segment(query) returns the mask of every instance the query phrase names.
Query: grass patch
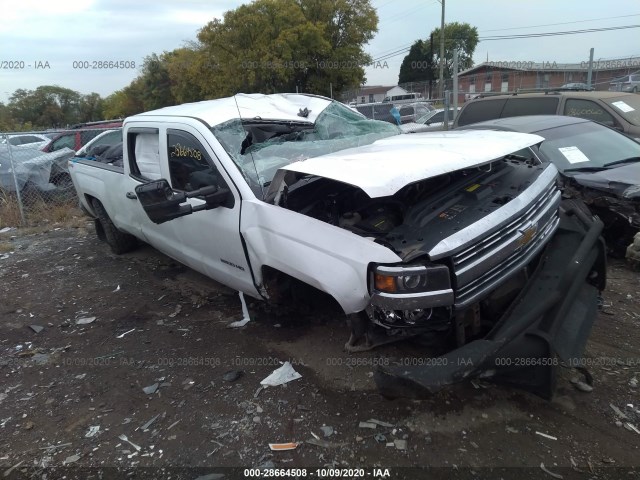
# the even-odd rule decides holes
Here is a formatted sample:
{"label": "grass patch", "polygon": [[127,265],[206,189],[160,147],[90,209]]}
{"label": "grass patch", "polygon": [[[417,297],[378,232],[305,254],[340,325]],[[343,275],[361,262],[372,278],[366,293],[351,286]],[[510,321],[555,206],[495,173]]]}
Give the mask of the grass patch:
{"label": "grass patch", "polygon": [[20,233],[28,233],[32,231],[45,231],[54,226],[62,228],[81,228],[86,227],[87,217],[79,207],[78,200],[74,197],[65,201],[49,201],[39,200],[31,202],[24,206],[25,223],[23,224],[16,195],[0,189],[0,229],[7,227],[20,227]]}
{"label": "grass patch", "polygon": [[0,189],[0,229],[6,227],[17,227],[21,225],[22,221],[18,204],[17,198],[13,195]]}
{"label": "grass patch", "polygon": [[0,254],[9,252],[14,250],[14,245],[8,242],[1,242],[0,240]]}

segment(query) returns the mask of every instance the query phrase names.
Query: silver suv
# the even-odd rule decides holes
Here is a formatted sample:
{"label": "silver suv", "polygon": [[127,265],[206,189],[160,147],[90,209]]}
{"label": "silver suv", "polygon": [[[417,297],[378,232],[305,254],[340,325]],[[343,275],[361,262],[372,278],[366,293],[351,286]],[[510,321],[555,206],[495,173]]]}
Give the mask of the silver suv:
{"label": "silver suv", "polygon": [[615,79],[610,82],[609,91],[617,91],[637,93],[640,91],[640,73],[636,73]]}
{"label": "silver suv", "polygon": [[454,128],[460,127],[474,123],[501,118],[530,115],[560,115],[573,116],[592,120],[617,129],[636,139],[640,139],[640,96],[629,93],[598,91],[581,92],[581,91],[556,90],[543,93],[530,93],[505,95],[479,96],[475,99],[466,102],[455,119]]}

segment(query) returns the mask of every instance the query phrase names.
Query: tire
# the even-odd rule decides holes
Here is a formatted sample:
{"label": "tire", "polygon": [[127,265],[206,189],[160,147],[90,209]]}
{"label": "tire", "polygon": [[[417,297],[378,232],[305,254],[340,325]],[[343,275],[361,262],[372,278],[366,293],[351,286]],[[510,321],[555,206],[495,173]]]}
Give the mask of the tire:
{"label": "tire", "polygon": [[92,203],[97,219],[95,226],[97,236],[108,244],[112,252],[119,255],[134,250],[138,244],[136,238],[129,234],[119,231],[112,222],[100,201],[94,199]]}

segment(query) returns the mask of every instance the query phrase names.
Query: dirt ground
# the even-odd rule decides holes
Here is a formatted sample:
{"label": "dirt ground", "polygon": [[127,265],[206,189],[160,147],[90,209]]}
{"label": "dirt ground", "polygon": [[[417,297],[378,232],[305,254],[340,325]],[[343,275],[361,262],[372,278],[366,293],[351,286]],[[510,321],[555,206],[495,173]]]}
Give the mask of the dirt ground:
{"label": "dirt ground", "polygon": [[[363,354],[347,354],[342,350],[348,334],[343,317],[326,312],[309,315],[282,314],[249,300],[250,322],[238,330],[226,326],[242,317],[238,295],[145,246],[127,255],[115,256],[94,235],[90,221],[85,226],[25,234],[16,229],[0,235],[6,253],[0,253],[0,474],[7,478],[142,478],[252,478],[257,473],[249,468],[269,467],[283,470],[270,475],[329,478],[640,478],[640,429],[640,375],[640,289],[638,273],[617,262],[610,263],[608,288],[585,354],[595,384],[592,392],[579,391],[570,381],[577,372],[562,368],[555,400],[548,402],[527,393],[489,383],[456,385],[426,400],[387,400],[377,393],[371,376],[377,364],[419,354],[414,346],[396,344]],[[302,377],[285,385],[259,391],[260,381],[287,360]],[[296,450],[272,452],[268,443],[301,442]],[[359,426],[372,418],[380,422],[374,429]],[[233,381],[227,373],[240,370],[242,375]],[[153,394],[142,390],[154,386]]]}

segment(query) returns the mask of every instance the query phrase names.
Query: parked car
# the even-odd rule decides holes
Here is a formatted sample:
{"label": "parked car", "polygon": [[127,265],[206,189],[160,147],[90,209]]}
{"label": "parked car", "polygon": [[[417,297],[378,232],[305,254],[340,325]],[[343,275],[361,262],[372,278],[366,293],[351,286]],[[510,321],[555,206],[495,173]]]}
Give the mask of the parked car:
{"label": "parked car", "polygon": [[[340,307],[352,330],[346,349],[355,352],[400,339],[418,336],[448,353],[428,365],[392,366],[376,372],[376,382],[385,395],[404,395],[407,384],[418,392],[431,391],[457,381],[482,375],[512,381],[550,398],[557,361],[579,360],[596,313],[596,298],[605,281],[604,252],[598,237],[603,224],[571,205],[562,207],[555,166],[540,162],[531,148],[543,140],[540,136],[508,132],[445,132],[404,135],[397,126],[367,119],[342,104],[323,97],[295,94],[242,95],[164,108],[125,119],[123,168],[78,158],[68,164],[82,207],[95,219],[96,233],[118,254],[135,248],[138,238],[192,268],[244,294],[280,305],[303,300],[310,293]],[[514,363],[495,360],[528,357],[526,373],[514,372]]]}
{"label": "parked car", "polygon": [[561,86],[560,89],[565,90],[591,91],[595,89],[585,83],[568,83]]}
{"label": "parked car", "polygon": [[46,193],[48,201],[55,195],[60,198],[67,198],[73,194],[73,186],[68,171],[67,162],[75,153],[69,149],[60,149],[55,152],[45,153],[36,149],[21,149],[10,152],[4,148],[0,148],[0,189],[6,192],[16,192],[16,187],[22,192],[26,190],[31,192]]}
{"label": "parked car", "polygon": [[28,134],[10,134],[1,138],[0,140],[0,144],[5,145],[9,144],[13,147],[20,149],[28,148],[33,149],[40,149],[47,145],[52,140],[45,135],[33,133]]}
{"label": "parked car", "polygon": [[122,128],[114,129],[102,131],[101,133],[87,143],[76,152],[76,157],[93,157],[102,153],[108,148],[114,145],[122,144]]}
{"label": "parked car", "polygon": [[393,104],[387,103],[367,103],[363,104],[359,104],[354,107],[353,108],[368,119],[384,121],[396,125],[397,121],[392,112],[395,107]]}
{"label": "parked car", "polygon": [[616,91],[638,93],[640,90],[640,73],[633,74],[618,78],[611,81],[609,91]]}
{"label": "parked car", "polygon": [[106,129],[118,128],[122,127],[122,121],[116,121],[112,122],[98,122],[82,126],[76,129],[68,130],[57,134],[55,137],[42,151],[51,152],[65,147],[77,151],[83,146]]}
{"label": "parked car", "polygon": [[395,106],[399,111],[402,125],[403,124],[411,123],[435,110],[433,106],[429,103],[423,102],[415,102],[417,103],[405,104],[396,104]]}
{"label": "parked car", "polygon": [[579,198],[605,222],[604,236],[611,252],[617,256],[624,256],[628,246],[633,240],[634,235],[640,230],[640,144],[613,129],[585,119],[562,116],[525,116],[499,119],[465,126],[460,129],[483,129],[529,133],[539,135],[545,139],[536,150],[543,160],[551,162],[557,167],[561,175],[563,191],[566,197]]}
{"label": "parked car", "polygon": [[[409,123],[402,126],[402,130],[406,133],[412,133],[443,130],[444,123],[445,109],[436,109],[429,112],[412,123]],[[448,120],[450,126],[453,123],[454,115],[454,109],[450,108],[448,112]],[[461,107],[458,107],[457,111],[459,112]]]}
{"label": "parked car", "polygon": [[454,128],[493,119],[526,115],[566,115],[589,119],[614,128],[640,140],[640,96],[629,93],[622,93],[595,91],[591,92],[553,91],[555,92],[485,96],[481,96],[465,103],[454,123]]}

